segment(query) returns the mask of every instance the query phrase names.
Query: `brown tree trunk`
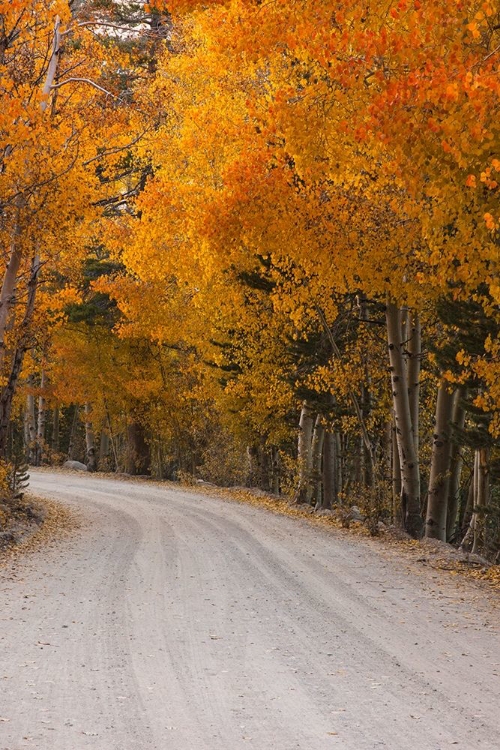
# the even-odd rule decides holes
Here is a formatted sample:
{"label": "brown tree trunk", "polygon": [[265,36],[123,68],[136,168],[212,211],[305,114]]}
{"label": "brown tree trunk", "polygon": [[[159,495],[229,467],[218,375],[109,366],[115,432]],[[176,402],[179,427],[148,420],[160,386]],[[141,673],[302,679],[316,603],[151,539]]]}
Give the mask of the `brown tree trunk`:
{"label": "brown tree trunk", "polygon": [[321,509],[331,509],[333,505],[336,505],[338,501],[338,466],[337,443],[336,435],[330,432],[326,432],[324,437],[323,450],[323,491]]}
{"label": "brown tree trunk", "polygon": [[108,459],[109,452],[110,448],[110,439],[108,434],[105,429],[102,429],[100,436],[99,449],[99,464],[100,464]]}
{"label": "brown tree trunk", "polygon": [[52,441],[52,449],[55,453],[59,452],[60,442],[60,418],[59,405],[55,404],[53,412],[53,418]]}
{"label": "brown tree trunk", "polygon": [[402,492],[401,469],[395,421],[392,427],[392,488],[393,510],[393,517],[394,525],[398,528],[404,529],[404,517],[402,503]]}
{"label": "brown tree trunk", "polygon": [[146,440],[145,431],[143,425],[139,420],[135,419],[129,423],[127,430],[127,453],[126,472],[132,475],[144,475],[149,473],[151,460],[150,455],[149,446]]}
{"label": "brown tree trunk", "polygon": [[88,471],[93,472],[97,471],[97,460],[93,427],[91,416],[92,409],[88,401],[85,405],[85,435],[86,451],[87,467]]}
{"label": "brown tree trunk", "polygon": [[[450,477],[447,520],[447,541],[453,541],[456,535],[456,531],[460,494],[460,489],[463,461],[462,457],[463,449],[456,438],[452,443],[451,449],[450,466]],[[458,388],[455,394],[452,422],[454,427],[460,432],[464,429],[465,421],[465,409],[462,402],[465,395],[463,388]]]}

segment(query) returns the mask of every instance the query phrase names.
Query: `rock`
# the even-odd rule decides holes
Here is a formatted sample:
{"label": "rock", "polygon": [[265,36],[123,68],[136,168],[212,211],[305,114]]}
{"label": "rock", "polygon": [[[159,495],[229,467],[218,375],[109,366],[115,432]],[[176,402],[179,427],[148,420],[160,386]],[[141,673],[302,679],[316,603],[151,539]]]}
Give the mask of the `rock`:
{"label": "rock", "polygon": [[67,460],[69,461],[64,462],[63,467],[64,469],[68,469],[76,471],[84,471],[84,472],[88,471],[87,466],[81,462],[72,460]]}
{"label": "rock", "polygon": [[354,505],[350,508],[349,516],[351,521],[363,521],[365,517],[363,516],[362,515],[358,507]]}
{"label": "rock", "polygon": [[5,547],[12,543],[16,543],[17,538],[13,531],[5,531],[0,533],[0,548]]}

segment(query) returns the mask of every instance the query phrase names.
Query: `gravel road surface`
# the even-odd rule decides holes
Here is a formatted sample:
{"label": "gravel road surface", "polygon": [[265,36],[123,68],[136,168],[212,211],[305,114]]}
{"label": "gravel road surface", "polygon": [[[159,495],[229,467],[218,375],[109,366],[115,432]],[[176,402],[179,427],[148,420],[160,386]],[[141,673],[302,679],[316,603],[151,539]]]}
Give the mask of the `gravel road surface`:
{"label": "gravel road surface", "polygon": [[497,608],[483,588],[436,571],[420,569],[407,558],[380,545],[255,508],[187,491],[166,489],[152,484],[33,471],[32,488],[36,494],[58,499],[82,511],[86,523],[73,537],[16,560],[0,571],[0,750],[375,750],[443,750],[450,748],[500,750],[500,645]]}

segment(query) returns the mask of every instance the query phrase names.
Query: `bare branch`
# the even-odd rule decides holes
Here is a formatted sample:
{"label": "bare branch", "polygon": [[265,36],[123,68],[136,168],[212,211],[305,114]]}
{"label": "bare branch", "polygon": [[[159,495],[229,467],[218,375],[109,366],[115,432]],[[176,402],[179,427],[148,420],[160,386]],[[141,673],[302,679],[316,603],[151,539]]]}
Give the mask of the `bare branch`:
{"label": "bare branch", "polygon": [[58,89],[70,83],[85,83],[95,88],[105,94],[115,99],[119,98],[114,94],[98,84],[91,79],[87,78],[71,77],[51,86],[51,89]]}

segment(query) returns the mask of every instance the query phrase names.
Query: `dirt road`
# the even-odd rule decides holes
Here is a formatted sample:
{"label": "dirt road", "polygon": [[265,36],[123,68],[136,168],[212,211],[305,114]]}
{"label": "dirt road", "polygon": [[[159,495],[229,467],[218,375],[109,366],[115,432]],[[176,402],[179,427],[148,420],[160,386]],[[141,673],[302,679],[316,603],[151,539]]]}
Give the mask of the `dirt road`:
{"label": "dirt road", "polygon": [[410,563],[375,544],[311,527],[306,523],[192,492],[167,490],[147,483],[126,483],[87,476],[32,472],[32,488],[37,494],[62,500],[82,510],[86,523],[76,535],[0,570],[0,750],[272,750],[411,750],[442,750],[449,748],[496,750],[500,747],[500,644],[497,612],[485,593],[472,584],[412,568]]}

